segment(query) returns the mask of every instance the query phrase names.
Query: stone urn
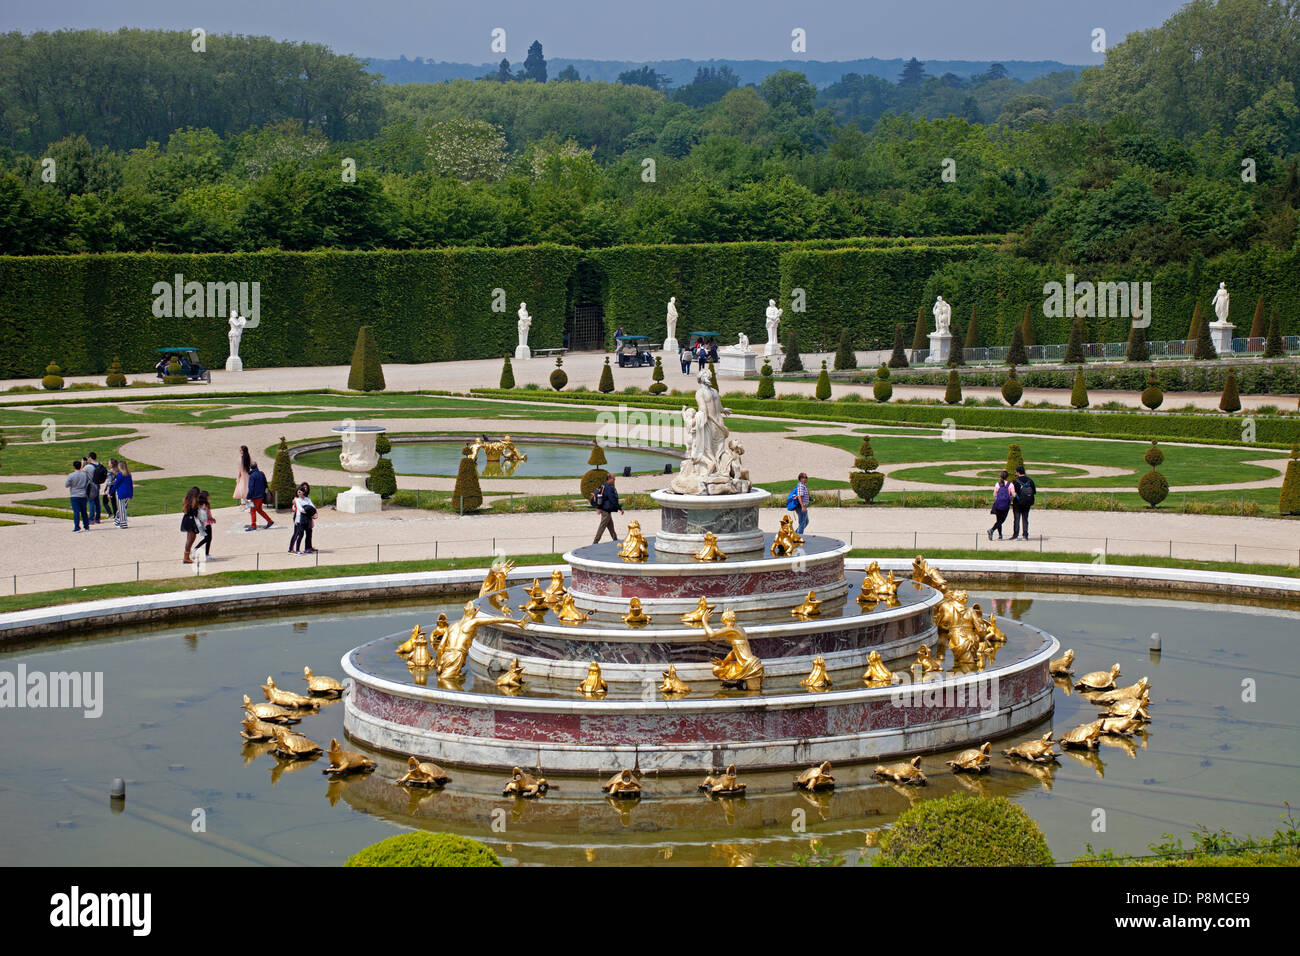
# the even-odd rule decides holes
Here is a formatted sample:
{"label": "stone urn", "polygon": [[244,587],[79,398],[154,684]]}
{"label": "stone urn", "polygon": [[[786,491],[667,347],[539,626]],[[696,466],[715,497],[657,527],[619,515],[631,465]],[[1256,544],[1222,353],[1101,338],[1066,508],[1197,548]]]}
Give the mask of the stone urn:
{"label": "stone urn", "polygon": [[332,427],[331,431],[341,436],[340,464],[352,479],[352,487],[338,496],[336,506],[337,511],[355,514],[377,512],[382,509],[382,500],[380,495],[365,488],[365,483],[369,473],[378,464],[379,456],[376,447],[377,437],[387,431],[383,426],[349,424]]}

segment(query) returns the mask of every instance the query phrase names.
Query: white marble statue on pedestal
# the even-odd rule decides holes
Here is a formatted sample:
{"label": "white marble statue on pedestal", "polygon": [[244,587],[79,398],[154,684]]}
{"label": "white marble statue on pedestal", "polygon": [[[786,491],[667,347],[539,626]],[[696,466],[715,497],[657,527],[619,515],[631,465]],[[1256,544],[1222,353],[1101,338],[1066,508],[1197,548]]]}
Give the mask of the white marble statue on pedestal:
{"label": "white marble statue on pedestal", "polygon": [[749,338],[745,333],[740,332],[738,338],[737,350],[747,353],[751,351]]}
{"label": "white marble statue on pedestal", "polygon": [[531,352],[528,346],[528,335],[531,327],[532,319],[527,310],[526,303],[521,301],[517,314],[518,318],[517,326],[518,336],[518,342],[514,358],[519,359],[531,359]]}
{"label": "white marble statue on pedestal", "polygon": [[664,352],[669,355],[679,352],[679,346],[675,335],[678,318],[678,312],[675,305],[675,295],[668,300],[666,316],[667,336],[663,345]]}
{"label": "white marble statue on pedestal", "polygon": [[769,305],[766,310],[765,317],[768,338],[763,355],[770,356],[781,354],[778,342],[778,335],[779,325],[784,311],[777,307],[774,299],[769,299]]}
{"label": "white marble statue on pedestal", "polygon": [[751,489],[748,474],[741,462],[743,447],[735,439],[731,439],[723,418],[731,411],[722,405],[718,391],[712,385],[709,373],[706,367],[697,375],[696,408],[683,407],[682,411],[687,453],[679,472],[669,484],[669,490],[679,494],[710,495],[745,493]]}
{"label": "white marble statue on pedestal", "polygon": [[949,357],[952,345],[952,336],[950,331],[951,315],[951,305],[938,295],[932,310],[936,325],[936,330],[928,335],[930,350],[924,364],[941,364],[946,363]]}
{"label": "white marble statue on pedestal", "polygon": [[1219,287],[1212,301],[1212,306],[1218,320],[1208,325],[1216,352],[1220,355],[1233,353],[1232,340],[1232,333],[1236,327],[1228,319],[1230,304],[1230,297],[1224,282],[1220,282]]}
{"label": "white marble statue on pedestal", "polygon": [[229,356],[226,363],[226,370],[237,372],[243,370],[242,360],[238,354],[243,332],[248,320],[238,314],[237,310],[232,310],[228,321],[230,326],[228,334],[229,350]]}
{"label": "white marble statue on pedestal", "polygon": [[936,325],[936,332],[950,334],[951,306],[939,295],[933,308],[932,313],[935,319]]}

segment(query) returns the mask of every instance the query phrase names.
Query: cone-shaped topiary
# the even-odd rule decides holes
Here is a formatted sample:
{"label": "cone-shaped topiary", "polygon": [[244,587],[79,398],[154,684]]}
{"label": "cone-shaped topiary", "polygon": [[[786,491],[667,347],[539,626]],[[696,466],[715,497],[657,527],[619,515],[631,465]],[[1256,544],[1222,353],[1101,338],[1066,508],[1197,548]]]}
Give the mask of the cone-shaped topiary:
{"label": "cone-shaped topiary", "polygon": [[1163,451],[1158,445],[1156,441],[1152,440],[1151,444],[1144,453],[1144,460],[1151,468],[1156,468],[1163,463],[1165,457]]}
{"label": "cone-shaped topiary", "polygon": [[107,374],[106,383],[108,387],[114,388],[125,387],[127,383],[127,380],[119,358],[115,355]]}
{"label": "cone-shaped topiary", "polygon": [[1080,365],[1086,361],[1086,355],[1084,349],[1084,333],[1082,317],[1076,317],[1072,324],[1064,363]]}
{"label": "cone-shaped topiary", "polygon": [[711,383],[712,388],[716,391],[719,391],[717,379],[715,363],[712,359],[710,359],[708,365]]}
{"label": "cone-shaped topiary", "polygon": [[664,383],[664,375],[662,364],[661,357],[656,357],[654,367],[652,373],[652,384],[648,387],[649,394],[660,394],[667,391],[667,387]]}
{"label": "cone-shaped topiary", "polygon": [[951,334],[950,351],[947,363],[947,367],[960,367],[965,366],[964,349],[962,344],[964,337],[961,327],[954,323],[951,327]]}
{"label": "cone-shaped topiary", "polygon": [[1163,392],[1159,385],[1154,368],[1149,370],[1146,386],[1142,391],[1140,397],[1142,404],[1152,411],[1156,410],[1163,402]]}
{"label": "cone-shaped topiary", "polygon": [[[1197,360],[1210,360],[1217,359],[1218,355],[1213,344],[1208,322],[1202,317],[1197,327],[1197,335],[1193,358]],[[1197,307],[1198,315],[1200,308],[1199,303]]]}
{"label": "cone-shaped topiary", "polygon": [[827,401],[831,396],[831,387],[829,375],[825,359],[823,360],[818,378],[816,383],[815,396],[819,401]]}
{"label": "cone-shaped topiary", "polygon": [[370,472],[368,483],[369,490],[380,495],[384,499],[391,498],[397,491],[397,483],[394,469],[391,460],[385,457],[380,457],[375,466]]}
{"label": "cone-shaped topiary", "polygon": [[567,384],[568,378],[567,374],[562,367],[563,364],[561,356],[556,356],[556,367],[550,374],[549,381],[552,388],[557,391],[563,390]]}
{"label": "cone-shaped topiary", "polygon": [[385,381],[378,348],[370,325],[364,325],[359,328],[357,339],[352,356],[348,385],[348,389],[364,391],[377,391],[385,389]]}
{"label": "cone-shaped topiary", "polygon": [[1258,298],[1256,308],[1254,312],[1252,323],[1249,333],[1249,338],[1263,338],[1266,334],[1266,323],[1263,299],[1262,295]]}
{"label": "cone-shaped topiary", "polygon": [[1024,318],[1021,325],[1024,342],[1027,347],[1032,347],[1038,345],[1032,319],[1032,305],[1027,305]]}
{"label": "cone-shaped topiary", "polygon": [[850,331],[846,326],[842,331],[834,358],[834,370],[846,370],[858,368],[856,355],[851,342]]}
{"label": "cone-shaped topiary", "polygon": [[863,502],[871,502],[878,494],[883,486],[884,476],[877,471],[878,463],[871,447],[869,436],[864,436],[854,462],[854,470],[850,471],[849,482],[852,490]]}
{"label": "cone-shaped topiary", "polygon": [[609,472],[602,467],[607,463],[606,455],[597,441],[593,439],[592,450],[587,463],[594,467],[583,474],[580,481],[580,489],[584,498],[588,498],[606,482]]}
{"label": "cone-shaped topiary", "polygon": [[892,396],[893,387],[889,379],[889,372],[887,366],[882,363],[878,368],[875,381],[873,383],[873,395],[877,402],[884,403],[889,401]]}
{"label": "cone-shaped topiary", "polygon": [[1199,326],[1202,319],[1202,310],[1198,301],[1195,305],[1187,336],[1187,342],[1195,343],[1198,337],[1199,331]]}
{"label": "cone-shaped topiary", "polygon": [[1126,348],[1126,361],[1133,362],[1146,362],[1150,360],[1150,354],[1147,344],[1145,327],[1132,323],[1130,330]]}
{"label": "cone-shaped topiary", "polygon": [[770,399],[775,397],[775,390],[773,376],[773,372],[770,364],[765,360],[762,368],[756,393],[756,397],[760,399]]}
{"label": "cone-shaped topiary", "polygon": [[804,366],[798,350],[797,335],[792,328],[786,338],[784,360],[781,371],[787,373],[804,371]]}
{"label": "cone-shaped topiary", "polygon": [[1291,457],[1288,461],[1279,501],[1279,514],[1300,514],[1300,446],[1293,445],[1291,449]]}
{"label": "cone-shaped topiary", "polygon": [[1070,402],[1073,407],[1080,410],[1088,407],[1089,403],[1085,379],[1082,367],[1077,369],[1075,378],[1073,383]]}
{"label": "cone-shaped topiary", "polygon": [[893,350],[888,363],[891,368],[908,368],[909,364],[906,352],[904,328],[903,323],[896,323]]}
{"label": "cone-shaped topiary", "polygon": [[1008,454],[1005,467],[1008,474],[1014,476],[1016,472],[1016,468],[1024,465],[1024,460],[1021,446],[1017,443],[1013,443],[1008,446]]}
{"label": "cone-shaped topiary", "polygon": [[344,867],[498,867],[502,865],[494,851],[480,842],[455,834],[416,831],[387,838],[363,849],[346,860]]}
{"label": "cone-shaped topiary", "polygon": [[960,382],[960,378],[956,369],[952,369],[949,373],[944,399],[945,403],[952,405],[956,405],[962,403],[962,394]]}
{"label": "cone-shaped topiary", "polygon": [[64,388],[64,381],[61,375],[61,369],[53,361],[47,366],[45,375],[42,379],[42,386],[48,390],[58,390]]}
{"label": "cone-shaped topiary", "polygon": [[269,489],[273,495],[276,509],[281,510],[290,507],[296,494],[297,484],[294,477],[291,457],[285,436],[281,436],[275,457]]}
{"label": "cone-shaped topiary", "polygon": [[1028,364],[1028,357],[1025,348],[1022,328],[1018,324],[1014,329],[1005,364],[1012,367],[1023,364]]}
{"label": "cone-shaped topiary", "polygon": [[452,509],[462,514],[474,511],[481,506],[483,499],[478,473],[476,459],[468,457],[470,446],[466,446],[459,464],[455,485],[450,502]]}
{"label": "cone-shaped topiary", "polygon": [[1005,381],[1002,383],[1001,392],[1004,399],[1008,404],[1013,406],[1019,402],[1023,395],[1023,388],[1017,377],[1015,366],[1012,366]]}
{"label": "cone-shaped topiary", "polygon": [[1281,335],[1279,308],[1275,305],[1271,311],[1270,321],[1263,354],[1263,358],[1275,358],[1284,356],[1283,342]]}
{"label": "cone-shaped topiary", "polygon": [[923,801],[901,814],[881,842],[881,850],[873,861],[876,866],[905,867],[926,866],[941,867],[1016,866],[1051,867],[1053,860],[1047,842],[1038,826],[1024,810],[1004,797],[979,797],[964,793],[956,793],[946,797]]}
{"label": "cone-shaped topiary", "polygon": [[924,304],[918,307],[918,313],[913,335],[912,344],[912,348],[914,353],[928,348],[928,325],[925,317],[926,313]]}
{"label": "cone-shaped topiary", "polygon": [[973,304],[970,321],[966,330],[965,339],[965,348],[974,349],[979,347],[979,337],[976,312],[976,308]]}
{"label": "cone-shaped topiary", "polygon": [[511,362],[511,357],[507,354],[504,359],[503,366],[499,382],[499,388],[504,389],[514,389],[516,384]]}
{"label": "cone-shaped topiary", "polygon": [[615,385],[608,355],[606,356],[602,368],[598,385],[598,391],[602,393],[612,393],[615,389]]}
{"label": "cone-shaped topiary", "polygon": [[1230,367],[1227,372],[1219,406],[1222,411],[1232,413],[1240,410],[1242,406],[1239,397],[1234,370]]}
{"label": "cone-shaped topiary", "polygon": [[601,466],[607,464],[607,458],[602,448],[597,440],[593,439],[591,452],[587,463],[594,466]]}

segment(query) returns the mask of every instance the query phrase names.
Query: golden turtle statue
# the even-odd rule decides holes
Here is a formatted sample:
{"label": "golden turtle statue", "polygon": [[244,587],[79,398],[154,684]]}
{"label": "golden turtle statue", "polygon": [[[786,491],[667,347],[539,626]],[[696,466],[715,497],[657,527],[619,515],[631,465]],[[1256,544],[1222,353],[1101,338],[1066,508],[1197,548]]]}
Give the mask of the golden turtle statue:
{"label": "golden turtle statue", "polygon": [[327,774],[342,775],[373,772],[376,767],[375,761],[358,752],[343,750],[336,738],[332,738],[328,752],[329,760],[329,766],[322,771]]}
{"label": "golden turtle statue", "polygon": [[1102,734],[1124,736],[1131,736],[1140,731],[1143,725],[1143,721],[1136,717],[1102,717]]}
{"label": "golden turtle statue", "polygon": [[560,602],[568,592],[563,583],[563,572],[559,569],[555,569],[552,573],[550,584],[543,593],[543,599],[546,604],[554,606]]}
{"label": "golden turtle statue", "polygon": [[604,696],[608,691],[607,685],[602,676],[599,664],[594,661],[589,664],[587,675],[576,689],[585,696]]}
{"label": "golden turtle statue", "polygon": [[308,686],[309,694],[328,697],[340,697],[344,689],[343,684],[332,677],[314,675],[310,667],[304,666],[304,678]]}
{"label": "golden turtle statue", "polygon": [[638,597],[631,597],[629,603],[628,610],[626,614],[622,616],[623,623],[630,628],[639,628],[648,625],[651,621],[651,617],[645,614],[642,608],[641,602]]}
{"label": "golden turtle statue", "polygon": [[1102,731],[1103,721],[1099,719],[1075,727],[1061,735],[1059,742],[1062,748],[1095,749],[1099,746],[1099,737]]}
{"label": "golden turtle statue", "polygon": [[1101,691],[1112,690],[1115,686],[1115,679],[1120,675],[1120,665],[1116,662],[1108,672],[1104,671],[1092,672],[1086,674],[1073,684],[1076,689]]}
{"label": "golden turtle statue", "polygon": [[810,791],[833,789],[835,785],[835,780],[831,773],[831,764],[828,760],[818,765],[814,766],[804,770],[798,774],[794,782],[796,787]]}
{"label": "golden turtle statue", "polygon": [[261,720],[251,714],[247,714],[242,722],[241,736],[246,740],[255,742],[273,740],[281,727],[275,724]]}
{"label": "golden turtle statue", "polygon": [[301,715],[295,711],[270,702],[252,702],[248,696],[243,695],[243,708],[250,715],[260,720],[280,724],[294,724],[301,722]]}
{"label": "golden turtle statue", "polygon": [[747,785],[737,780],[736,765],[732,764],[727,767],[726,772],[707,776],[697,789],[706,791],[712,796],[732,796],[744,793]]}
{"label": "golden turtle statue", "polygon": [[1149,701],[1142,699],[1124,698],[1109,704],[1107,711],[1101,716],[1113,718],[1134,718],[1144,722],[1149,722],[1150,718],[1147,709]]}
{"label": "golden turtle statue", "polygon": [[506,796],[512,795],[528,799],[540,797],[549,789],[549,785],[544,777],[535,777],[515,766],[512,771],[512,777],[501,793]]}
{"label": "golden turtle statue", "polygon": [[700,551],[693,553],[693,558],[698,561],[726,561],[727,555],[718,547],[717,540],[717,536],[712,532],[705,532],[705,542],[703,547]]}
{"label": "golden turtle statue", "polygon": [[812,691],[818,691],[826,689],[832,686],[834,682],[828,677],[825,661],[821,655],[813,659],[811,671],[808,676],[801,681],[801,685]]}
{"label": "golden turtle statue", "polygon": [[1144,676],[1137,682],[1122,688],[1118,688],[1108,691],[1091,695],[1090,700],[1095,704],[1110,704],[1126,699],[1148,700],[1150,684],[1149,678]]}
{"label": "golden turtle statue", "polygon": [[815,590],[810,590],[802,603],[790,611],[791,615],[805,620],[812,617],[820,616],[821,613],[820,606],[822,602],[816,598]]}
{"label": "golden turtle statue", "polygon": [[324,751],[321,746],[303,735],[280,728],[276,734],[276,746],[274,750],[275,754],[286,759],[292,760],[309,758],[320,754]]}
{"label": "golden turtle statue", "polygon": [[1054,750],[1053,737],[1052,732],[1047,732],[1039,738],[1020,743],[1001,752],[1006,756],[1036,763],[1049,763],[1055,761],[1056,757]]}
{"label": "golden turtle statue", "polygon": [[408,769],[406,774],[395,781],[398,785],[421,788],[431,788],[439,786],[447,782],[451,778],[437,765],[430,762],[422,762],[412,755],[408,760]]}
{"label": "golden turtle statue", "polygon": [[496,687],[513,689],[522,687],[524,682],[524,668],[519,664],[519,660],[516,656],[506,671],[497,678],[496,683]]}
{"label": "golden turtle statue", "polygon": [[894,675],[884,663],[878,651],[873,650],[869,653],[867,669],[862,676],[862,680],[870,686],[888,686],[894,683]]}
{"label": "golden turtle statue", "polygon": [[778,557],[790,555],[799,547],[804,544],[804,540],[797,532],[792,518],[788,513],[782,516],[779,529],[770,548],[770,552],[773,557]]}
{"label": "golden turtle statue", "polygon": [[704,619],[717,607],[708,604],[706,598],[702,596],[699,599],[698,604],[695,610],[683,614],[680,619],[683,624],[695,627],[702,627]]}
{"label": "golden turtle statue", "polygon": [[640,797],[642,789],[636,773],[630,769],[624,769],[612,776],[600,789],[615,799],[636,799]]}
{"label": "golden turtle statue", "polygon": [[982,773],[988,771],[991,758],[991,742],[985,742],[980,748],[963,750],[954,760],[948,761],[948,765],[954,773],[964,772]]}
{"label": "golden turtle statue", "polygon": [[273,677],[268,675],[266,684],[262,685],[266,700],[286,708],[318,710],[320,706],[319,702],[308,697],[277,688]]}
{"label": "golden turtle statue", "polygon": [[1066,650],[1065,654],[1060,658],[1051,660],[1049,666],[1049,671],[1052,675],[1067,676],[1072,676],[1072,665],[1075,658],[1075,654],[1072,648]]}
{"label": "golden turtle statue", "polygon": [[909,761],[888,765],[878,765],[873,772],[874,776],[901,784],[910,785],[926,785],[927,779],[921,768],[922,757],[918,755]]}
{"label": "golden turtle statue", "polygon": [[560,603],[557,613],[558,620],[566,624],[575,624],[584,623],[589,619],[589,615],[577,607],[571,593],[566,593]]}
{"label": "golden turtle statue", "polygon": [[619,557],[624,561],[643,562],[648,559],[648,543],[642,532],[639,520],[631,520],[628,524],[627,532],[618,553]]}
{"label": "golden turtle statue", "polygon": [[690,687],[679,678],[675,670],[675,665],[670,665],[668,669],[663,672],[663,680],[658,689],[666,696],[678,696],[690,693]]}
{"label": "golden turtle statue", "polygon": [[722,658],[712,658],[711,662],[714,675],[725,686],[740,687],[750,690],[759,690],[764,676],[763,662],[755,655],[750,647],[747,634],[737,625],[735,612],[729,609],[722,614],[722,628],[712,629],[708,622],[709,612],[705,612],[701,623],[708,639],[725,641],[731,646],[728,654]]}

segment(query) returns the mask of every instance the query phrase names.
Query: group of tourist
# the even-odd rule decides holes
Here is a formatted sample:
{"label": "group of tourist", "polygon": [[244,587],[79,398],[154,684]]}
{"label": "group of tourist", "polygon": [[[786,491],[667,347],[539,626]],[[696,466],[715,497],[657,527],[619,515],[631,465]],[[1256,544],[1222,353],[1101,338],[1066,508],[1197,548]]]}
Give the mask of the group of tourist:
{"label": "group of tourist", "polygon": [[1014,514],[1012,540],[1022,537],[1027,541],[1029,537],[1029,512],[1033,505],[1036,493],[1036,486],[1032,479],[1028,477],[1024,466],[1019,464],[1016,468],[1016,477],[1010,480],[1006,469],[1001,472],[994,489],[994,496],[991,511],[995,518],[995,524],[986,532],[990,541],[996,531],[999,540],[1003,540],[1002,527],[1009,511]]}
{"label": "group of tourist", "polygon": [[127,515],[133,495],[133,481],[128,462],[111,457],[108,467],[98,461],[97,453],[91,452],[81,459],[73,459],[71,471],[65,479],[74,521],[74,533],[87,530],[100,523],[105,512],[114,516],[114,524],[120,528],[127,528]]}
{"label": "group of tourist", "polygon": [[719,358],[716,342],[706,346],[702,339],[697,339],[693,346],[682,346],[679,357],[683,374],[690,374],[692,361],[696,361],[701,370],[709,361],[718,362]]}

